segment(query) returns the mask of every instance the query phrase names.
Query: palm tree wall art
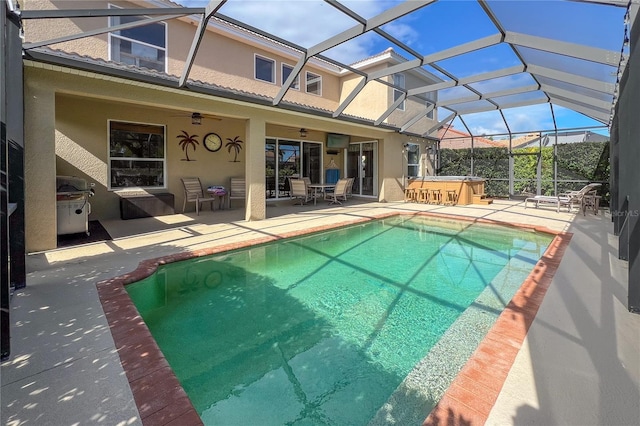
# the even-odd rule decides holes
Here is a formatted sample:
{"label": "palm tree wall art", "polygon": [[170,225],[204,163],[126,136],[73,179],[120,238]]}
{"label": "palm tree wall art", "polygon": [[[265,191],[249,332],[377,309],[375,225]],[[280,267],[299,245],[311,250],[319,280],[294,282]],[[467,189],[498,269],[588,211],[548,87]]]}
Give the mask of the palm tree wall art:
{"label": "palm tree wall art", "polygon": [[230,138],[226,138],[227,142],[225,146],[227,147],[229,153],[231,153],[232,149],[235,150],[233,162],[238,162],[237,157],[242,148],[242,145],[243,141],[239,139],[239,136],[237,136],[232,139]]}
{"label": "palm tree wall art", "polygon": [[187,131],[182,130],[182,134],[178,135],[177,138],[180,139],[179,144],[185,153],[185,158],[182,159],[182,161],[196,161],[190,159],[188,155],[188,151],[189,147],[193,147],[195,153],[196,147],[199,143],[196,139],[199,135],[189,135]]}

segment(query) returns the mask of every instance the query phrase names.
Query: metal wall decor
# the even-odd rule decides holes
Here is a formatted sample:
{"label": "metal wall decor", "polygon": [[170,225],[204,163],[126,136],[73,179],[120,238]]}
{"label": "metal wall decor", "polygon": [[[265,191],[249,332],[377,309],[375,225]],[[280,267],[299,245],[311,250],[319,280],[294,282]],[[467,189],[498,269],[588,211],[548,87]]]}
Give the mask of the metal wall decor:
{"label": "metal wall decor", "polygon": [[184,152],[186,157],[181,161],[196,161],[191,159],[190,159],[188,155],[188,151],[189,147],[193,147],[194,152],[199,144],[197,140],[198,135],[188,135],[190,134],[182,129],[182,134],[178,135],[177,138],[180,139],[179,144]]}

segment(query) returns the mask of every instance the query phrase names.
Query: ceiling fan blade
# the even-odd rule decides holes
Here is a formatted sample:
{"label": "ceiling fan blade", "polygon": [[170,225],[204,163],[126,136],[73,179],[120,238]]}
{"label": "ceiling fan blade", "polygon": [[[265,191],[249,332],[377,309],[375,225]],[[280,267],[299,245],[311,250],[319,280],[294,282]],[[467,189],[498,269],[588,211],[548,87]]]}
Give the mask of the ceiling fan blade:
{"label": "ceiling fan blade", "polygon": [[[200,119],[208,119],[218,121],[222,121],[222,118],[214,115],[203,114],[199,114]],[[174,114],[169,116],[172,117],[178,117],[189,118],[193,118],[193,114],[191,113],[183,113],[181,114]]]}

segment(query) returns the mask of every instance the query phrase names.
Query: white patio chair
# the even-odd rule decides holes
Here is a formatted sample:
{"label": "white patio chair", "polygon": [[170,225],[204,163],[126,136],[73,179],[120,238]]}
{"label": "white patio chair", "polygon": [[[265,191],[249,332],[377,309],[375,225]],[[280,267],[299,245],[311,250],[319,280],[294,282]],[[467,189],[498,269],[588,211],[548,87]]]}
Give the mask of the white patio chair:
{"label": "white patio chair", "polygon": [[185,210],[187,202],[195,202],[197,215],[199,215],[199,211],[203,203],[211,203],[211,209],[214,210],[213,203],[219,198],[215,197],[211,197],[209,194],[205,194],[198,176],[193,178],[181,178],[184,188],[184,192],[183,213]]}
{"label": "white patio chair", "polygon": [[349,179],[339,179],[336,183],[336,185],[333,191],[327,191],[324,195],[324,199],[331,202],[328,204],[342,204],[341,200],[342,201],[347,201],[347,194]]}
{"label": "white patio chair", "polygon": [[561,207],[566,207],[568,212],[572,212],[573,206],[577,206],[585,215],[586,211],[584,204],[584,197],[590,192],[602,185],[599,183],[592,183],[587,185],[578,191],[571,191],[566,193],[562,193],[557,196],[547,196],[539,195],[532,197],[525,198],[525,210],[530,202],[534,203],[536,208],[538,208],[540,204],[551,204],[556,206],[557,213],[559,212]]}
{"label": "white patio chair", "polygon": [[[296,179],[290,178],[289,180],[291,192],[291,196],[296,200],[301,200],[299,205],[303,205],[307,202],[312,199],[308,190],[306,181],[303,179]],[[296,203],[293,204],[296,205]]]}

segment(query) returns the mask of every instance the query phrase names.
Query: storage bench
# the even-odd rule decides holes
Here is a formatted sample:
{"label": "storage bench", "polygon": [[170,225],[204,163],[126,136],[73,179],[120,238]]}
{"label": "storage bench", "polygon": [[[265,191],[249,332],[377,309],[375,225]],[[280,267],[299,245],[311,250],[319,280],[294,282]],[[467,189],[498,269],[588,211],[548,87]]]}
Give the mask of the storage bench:
{"label": "storage bench", "polygon": [[121,219],[125,220],[130,219],[168,215],[175,214],[174,205],[174,195],[170,193],[158,193],[154,194],[146,193],[141,194],[122,194],[120,200],[120,207]]}

